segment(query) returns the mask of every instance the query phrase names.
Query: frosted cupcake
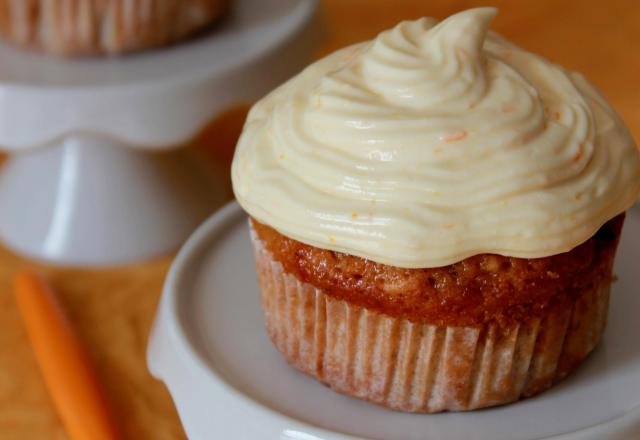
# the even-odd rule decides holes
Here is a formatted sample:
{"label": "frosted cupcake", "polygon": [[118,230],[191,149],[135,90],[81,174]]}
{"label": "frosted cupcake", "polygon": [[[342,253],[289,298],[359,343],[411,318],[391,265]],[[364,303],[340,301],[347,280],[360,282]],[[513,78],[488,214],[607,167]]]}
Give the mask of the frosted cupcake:
{"label": "frosted cupcake", "polygon": [[289,363],[342,393],[396,409],[417,412],[472,409],[508,403],[544,391],[576,368],[597,345],[605,328],[614,256],[625,213],[640,192],[640,155],[622,121],[584,77],[565,70],[487,31],[496,10],[482,7],[462,12],[440,22],[428,18],[400,24],[371,41],[345,48],[317,62],[260,101],[250,112],[233,161],[232,177],[236,198],[249,215],[268,334]]}
{"label": "frosted cupcake", "polygon": [[116,54],[147,49],[165,45],[182,39],[210,24],[224,12],[228,0],[0,0],[0,35],[17,45],[42,49],[53,54],[69,56],[73,55]]}

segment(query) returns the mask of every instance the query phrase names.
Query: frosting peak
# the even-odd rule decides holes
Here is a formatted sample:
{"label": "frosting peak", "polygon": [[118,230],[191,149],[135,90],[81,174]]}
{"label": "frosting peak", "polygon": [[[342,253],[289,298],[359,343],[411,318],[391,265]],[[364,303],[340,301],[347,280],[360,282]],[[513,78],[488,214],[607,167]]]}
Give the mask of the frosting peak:
{"label": "frosting peak", "polygon": [[494,253],[525,258],[542,257],[568,251],[593,235],[601,225],[630,206],[640,191],[640,156],[625,126],[596,90],[581,77],[519,48],[487,30],[496,12],[494,8],[478,8],[458,13],[441,22],[429,18],[401,23],[373,40],[341,50],[313,64],[255,105],[250,113],[236,151],[232,171],[234,191],[240,204],[254,217],[293,238],[318,247],[340,251],[401,267],[433,267],[449,264],[479,253]]}
{"label": "frosting peak", "polygon": [[433,19],[425,18],[415,21],[402,22],[394,28],[379,35],[368,50],[355,60],[350,68],[362,68],[362,77],[370,90],[378,93],[391,103],[402,107],[423,109],[444,104],[465,108],[479,100],[486,91],[485,55],[482,49],[491,21],[497,13],[495,8],[478,8],[465,11],[452,16],[438,24]]}

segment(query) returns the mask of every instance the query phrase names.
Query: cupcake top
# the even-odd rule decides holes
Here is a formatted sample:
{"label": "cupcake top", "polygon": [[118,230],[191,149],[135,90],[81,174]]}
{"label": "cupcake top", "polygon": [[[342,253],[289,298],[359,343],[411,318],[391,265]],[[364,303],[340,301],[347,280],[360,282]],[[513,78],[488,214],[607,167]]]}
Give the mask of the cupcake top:
{"label": "cupcake top", "polygon": [[342,252],[398,267],[415,268],[446,266],[476,254],[491,253],[523,258],[545,257],[568,251],[590,238],[603,224],[628,208],[640,194],[640,154],[619,116],[581,75],[567,71],[487,31],[496,11],[493,7],[466,10],[440,22],[430,18],[403,22],[372,40],[343,49],[313,64],[260,101],[252,108],[237,147],[232,169],[233,188],[238,201],[250,215],[287,236],[313,246]]}

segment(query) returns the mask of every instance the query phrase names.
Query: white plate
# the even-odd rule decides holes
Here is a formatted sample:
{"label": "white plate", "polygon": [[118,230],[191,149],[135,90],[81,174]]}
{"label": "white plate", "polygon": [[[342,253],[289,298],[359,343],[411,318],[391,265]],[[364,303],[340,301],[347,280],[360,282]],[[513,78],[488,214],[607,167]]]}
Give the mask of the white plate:
{"label": "white plate", "polygon": [[150,342],[148,360],[152,373],[167,384],[190,439],[290,439],[305,440],[372,439],[415,440],[477,440],[590,439],[631,440],[640,438],[640,292],[640,214],[635,210],[628,215],[616,266],[619,281],[614,286],[608,328],[603,342],[585,364],[566,380],[538,397],[502,407],[472,412],[429,415],[406,414],[381,408],[334,392],[288,366],[270,342],[264,329],[245,215],[235,203],[231,203],[205,223],[185,245],[171,268]]}

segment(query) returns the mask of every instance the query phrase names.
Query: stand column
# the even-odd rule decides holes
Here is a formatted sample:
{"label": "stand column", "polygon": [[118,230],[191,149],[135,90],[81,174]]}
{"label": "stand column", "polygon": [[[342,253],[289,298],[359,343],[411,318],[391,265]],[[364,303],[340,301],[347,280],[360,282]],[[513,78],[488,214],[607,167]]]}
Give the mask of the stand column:
{"label": "stand column", "polygon": [[69,137],[54,145],[16,153],[7,160],[0,176],[0,235],[11,247],[31,257],[75,265],[103,265],[137,260],[170,251],[180,244],[197,225],[229,196],[222,183],[211,182],[211,173],[206,173],[189,151],[151,152],[128,147],[109,139],[77,135]]}

